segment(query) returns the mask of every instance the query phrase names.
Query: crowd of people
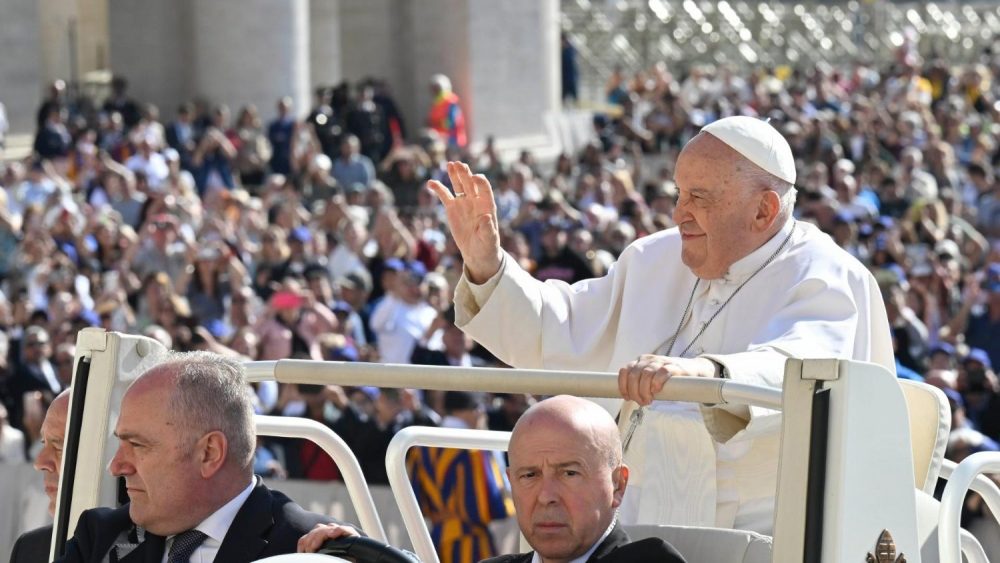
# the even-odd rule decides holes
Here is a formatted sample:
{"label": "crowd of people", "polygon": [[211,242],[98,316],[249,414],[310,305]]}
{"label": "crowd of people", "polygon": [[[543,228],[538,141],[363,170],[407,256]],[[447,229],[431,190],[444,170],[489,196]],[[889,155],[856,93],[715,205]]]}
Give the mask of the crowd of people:
{"label": "crowd of people", "polygon": [[[70,382],[76,332],[88,326],[145,334],[176,350],[206,350],[237,358],[264,360],[287,358],[474,366],[502,364],[456,327],[452,293],[464,267],[441,204],[426,185],[430,179],[451,187],[446,163],[460,160],[488,179],[494,188],[501,245],[511,259],[539,280],[577,281],[602,276],[633,241],[674,226],[677,187],[673,180],[678,152],[702,127],[730,114],[764,117],[789,141],[798,169],[796,219],[815,224],[874,273],[887,307],[898,375],[939,385],[953,402],[953,428],[948,455],[957,461],[975,451],[1000,450],[1000,383],[993,368],[1000,364],[1000,183],[995,178],[1000,157],[1000,58],[966,66],[906,58],[881,68],[863,64],[807,70],[762,69],[740,74],[735,69],[698,67],[682,71],[658,65],[629,77],[618,70],[607,82],[607,102],[617,109],[594,117],[595,139],[578,154],[562,154],[552,166],[526,151],[511,163],[501,159],[493,143],[470,153],[458,98],[445,77],[435,77],[429,129],[405,124],[385,83],[375,80],[320,89],[305,120],[287,98],[277,101],[274,113],[242,106],[233,120],[228,107],[195,101],[180,104],[172,120],[163,120],[157,108],[130,98],[125,80],[116,78],[112,95],[98,107],[69,98],[62,83],[55,83],[40,106],[33,156],[0,167],[0,464],[35,458],[46,406]],[[356,452],[370,483],[385,483],[384,452],[393,434],[405,425],[456,423],[455,408],[486,413],[464,423],[508,431],[535,399],[521,395],[453,397],[415,390],[259,384],[255,390],[256,412],[311,417],[339,431]],[[321,451],[307,443],[262,440],[254,457],[257,474],[323,480],[339,478],[338,469]],[[502,505],[487,517],[504,517],[510,512]]]}

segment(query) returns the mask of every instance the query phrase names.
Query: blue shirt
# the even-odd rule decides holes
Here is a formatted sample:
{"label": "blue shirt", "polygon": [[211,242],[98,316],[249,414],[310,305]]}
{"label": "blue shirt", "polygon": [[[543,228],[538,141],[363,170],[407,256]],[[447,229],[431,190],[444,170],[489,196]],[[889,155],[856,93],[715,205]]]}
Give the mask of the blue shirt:
{"label": "blue shirt", "polygon": [[970,317],[965,334],[967,343],[970,347],[983,349],[988,355],[993,367],[1000,366],[1000,321],[996,322],[991,321],[988,307],[982,307],[979,311],[975,311]]}
{"label": "blue shirt", "polygon": [[331,173],[341,187],[346,188],[358,183],[368,186],[375,178],[375,172],[373,163],[369,158],[363,155],[357,154],[352,156],[346,161],[342,158],[336,159],[333,163]]}
{"label": "blue shirt", "polygon": [[920,382],[924,382],[924,377],[915,371],[901,364],[897,358],[896,361],[896,369],[897,377],[900,379],[915,381]]}

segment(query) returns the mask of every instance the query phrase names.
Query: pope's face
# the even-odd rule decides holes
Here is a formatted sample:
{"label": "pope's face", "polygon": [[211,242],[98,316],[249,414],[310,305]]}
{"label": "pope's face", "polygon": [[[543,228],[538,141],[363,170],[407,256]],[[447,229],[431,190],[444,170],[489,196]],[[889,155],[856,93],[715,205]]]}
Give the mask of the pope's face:
{"label": "pope's face", "polygon": [[676,163],[675,180],[679,195],[673,217],[682,235],[682,261],[701,279],[714,279],[723,277],[733,263],[744,257],[765,242],[752,228],[764,190],[751,184],[754,177],[753,165],[716,138],[706,133],[701,133],[686,145]]}

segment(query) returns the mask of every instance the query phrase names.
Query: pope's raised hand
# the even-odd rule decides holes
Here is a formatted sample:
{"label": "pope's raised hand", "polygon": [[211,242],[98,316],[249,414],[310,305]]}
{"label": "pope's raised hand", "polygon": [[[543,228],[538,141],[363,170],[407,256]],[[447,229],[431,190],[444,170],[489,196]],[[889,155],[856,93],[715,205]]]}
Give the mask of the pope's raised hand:
{"label": "pope's raised hand", "polygon": [[434,180],[428,181],[428,187],[434,192],[444,205],[452,235],[462,255],[464,263],[471,281],[478,284],[486,281],[499,270],[502,256],[501,252],[496,207],[491,186],[484,175],[474,175],[466,164],[458,162],[449,162],[447,166],[448,173],[454,190],[454,195],[442,184]]}

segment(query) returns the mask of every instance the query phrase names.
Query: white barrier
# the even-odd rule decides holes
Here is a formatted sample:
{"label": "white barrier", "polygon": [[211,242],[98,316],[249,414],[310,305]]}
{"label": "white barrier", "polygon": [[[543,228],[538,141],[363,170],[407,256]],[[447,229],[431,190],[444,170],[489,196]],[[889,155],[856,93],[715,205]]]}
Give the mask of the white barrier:
{"label": "white barrier", "polygon": [[375,505],[358,461],[346,443],[328,427],[316,421],[294,417],[282,417],[257,415],[255,419],[258,435],[288,437],[292,438],[299,437],[306,439],[319,446],[334,462],[340,470],[344,484],[349,496],[349,504],[355,507],[357,518],[350,521],[360,525],[370,537],[385,543],[387,539],[378,515],[378,510]]}
{"label": "white barrier", "polygon": [[[10,552],[17,537],[22,533],[49,523],[47,512],[48,499],[45,495],[40,474],[32,468],[30,464],[6,465],[0,464],[0,562],[9,561]],[[281,491],[308,510],[329,515],[342,521],[359,522],[358,516],[351,503],[347,489],[341,481],[327,482],[296,480],[278,480],[264,479],[267,486]],[[412,544],[407,534],[398,508],[390,488],[386,486],[371,486],[371,493],[389,543],[396,546],[412,550]],[[493,523],[491,527],[500,553],[515,553],[518,547],[518,533],[515,519],[511,518]]]}
{"label": "white barrier", "polygon": [[969,456],[954,468],[948,476],[948,483],[942,494],[939,521],[939,553],[942,561],[962,561],[962,556],[959,531],[960,518],[967,494],[970,489],[982,489],[981,496],[991,511],[1000,512],[995,484],[985,480],[980,485],[973,487],[978,476],[984,473],[1000,473],[1000,454],[992,452],[979,452]]}
{"label": "white barrier", "polygon": [[483,430],[410,426],[397,433],[390,443],[386,457],[386,467],[391,486],[398,500],[403,521],[411,541],[416,540],[413,550],[424,563],[439,563],[440,561],[433,545],[426,521],[422,516],[418,502],[406,471],[406,457],[411,447],[422,446],[464,449],[507,451],[511,433]]}

